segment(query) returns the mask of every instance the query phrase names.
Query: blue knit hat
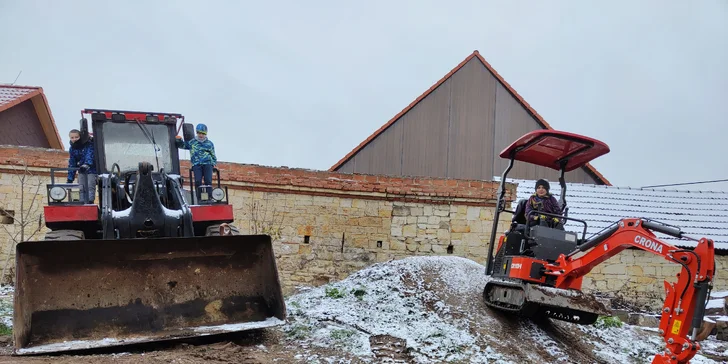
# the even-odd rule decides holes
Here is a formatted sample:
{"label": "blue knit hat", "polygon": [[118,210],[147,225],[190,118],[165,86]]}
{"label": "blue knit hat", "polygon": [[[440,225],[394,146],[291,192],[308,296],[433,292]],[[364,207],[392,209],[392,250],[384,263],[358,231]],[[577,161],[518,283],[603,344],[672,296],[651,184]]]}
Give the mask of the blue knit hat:
{"label": "blue knit hat", "polygon": [[199,123],[201,124],[197,124],[196,128],[196,132],[198,133],[202,133],[206,135],[207,133],[207,127],[205,124]]}

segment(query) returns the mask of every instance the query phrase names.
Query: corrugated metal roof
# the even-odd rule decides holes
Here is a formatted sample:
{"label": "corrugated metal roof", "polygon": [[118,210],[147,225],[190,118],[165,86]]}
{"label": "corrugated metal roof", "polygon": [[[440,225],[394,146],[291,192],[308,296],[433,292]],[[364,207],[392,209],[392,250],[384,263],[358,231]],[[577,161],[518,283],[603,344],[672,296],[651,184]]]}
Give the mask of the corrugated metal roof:
{"label": "corrugated metal roof", "polygon": [[4,105],[8,104],[31,93],[38,90],[38,88],[32,87],[11,86],[7,85],[0,85],[0,109]]}
{"label": "corrugated metal roof", "polygon": [[[621,187],[574,183],[567,183],[566,201],[569,208],[569,216],[586,221],[588,225],[587,238],[622,218],[635,217],[648,218],[679,227],[692,238],[708,237],[714,240],[716,248],[722,250],[728,249],[728,192],[716,191],[695,191]],[[517,200],[529,198],[534,192],[535,180],[507,179],[511,182],[518,183],[517,192]],[[696,245],[693,241],[677,239],[657,232],[658,237],[672,244],[682,247],[692,247]],[[569,221],[566,226],[567,230],[582,232],[583,224]],[[560,187],[557,181],[550,181],[552,194],[558,199],[560,195]]]}

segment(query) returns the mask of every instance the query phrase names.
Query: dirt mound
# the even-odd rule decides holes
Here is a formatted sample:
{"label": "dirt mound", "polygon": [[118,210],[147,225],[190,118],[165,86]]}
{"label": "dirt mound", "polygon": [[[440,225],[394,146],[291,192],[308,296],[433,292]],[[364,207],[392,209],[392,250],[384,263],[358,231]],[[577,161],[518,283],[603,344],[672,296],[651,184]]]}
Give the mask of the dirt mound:
{"label": "dirt mound", "polygon": [[[105,355],[17,357],[0,356],[0,362],[41,363],[197,363],[204,362],[227,363],[420,363],[428,362],[497,363],[648,363],[664,346],[655,329],[646,329],[611,321],[586,326],[545,319],[535,321],[519,319],[487,307],[482,300],[485,267],[465,258],[450,257],[413,257],[373,265],[353,274],[344,280],[319,287],[306,289],[286,299],[289,319],[285,326],[246,334],[227,336],[216,341],[142,347]],[[723,343],[713,340],[703,341],[705,354],[722,361],[728,352]],[[720,362],[698,355],[691,363],[696,364]]]}
{"label": "dirt mound", "polygon": [[[384,358],[383,352],[403,362],[426,362],[515,363],[532,362],[555,363],[627,363],[650,362],[654,354],[661,350],[661,339],[656,333],[629,326],[619,327],[584,326],[549,320],[535,321],[519,319],[489,308],[483,303],[484,267],[466,258],[451,257],[413,257],[374,265],[353,274],[345,280],[305,291],[287,299],[290,319],[284,330],[287,335],[312,346],[334,348],[350,353],[363,360],[374,361]],[[371,337],[386,337],[391,342],[399,342],[397,354],[372,348]],[[692,362],[699,363],[714,362],[699,356]]]}

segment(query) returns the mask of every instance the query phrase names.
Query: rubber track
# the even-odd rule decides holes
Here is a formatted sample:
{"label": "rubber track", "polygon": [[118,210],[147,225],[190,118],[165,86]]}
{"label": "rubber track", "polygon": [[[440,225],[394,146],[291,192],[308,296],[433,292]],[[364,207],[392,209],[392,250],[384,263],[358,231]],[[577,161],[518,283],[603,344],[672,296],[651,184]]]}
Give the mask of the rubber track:
{"label": "rubber track", "polygon": [[487,294],[489,286],[497,286],[510,288],[524,290],[522,283],[500,280],[495,280],[487,283],[483,293],[483,298],[487,306],[503,311],[514,312],[520,316],[531,317],[536,313],[555,319],[577,324],[591,324],[599,317],[596,314],[579,310],[574,310],[564,307],[547,306],[541,305],[535,302],[526,302],[525,300],[518,306],[504,302],[490,301]]}

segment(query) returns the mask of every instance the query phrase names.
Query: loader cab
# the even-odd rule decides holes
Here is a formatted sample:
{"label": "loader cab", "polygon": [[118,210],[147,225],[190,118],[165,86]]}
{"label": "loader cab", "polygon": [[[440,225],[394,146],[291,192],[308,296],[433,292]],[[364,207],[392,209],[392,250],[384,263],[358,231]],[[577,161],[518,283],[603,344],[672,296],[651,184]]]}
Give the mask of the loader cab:
{"label": "loader cab", "polygon": [[83,231],[87,237],[118,238],[131,237],[145,237],[152,233],[167,236],[197,236],[206,234],[210,226],[234,222],[233,212],[228,200],[228,190],[220,184],[220,170],[214,170],[215,186],[200,186],[207,192],[201,194],[203,198],[197,198],[190,167],[183,169],[180,163],[180,151],[176,144],[176,137],[181,128],[186,141],[194,139],[194,126],[185,122],[182,114],[94,109],[83,109],[80,129],[82,136],[88,136],[92,129],[95,163],[98,177],[96,188],[97,201],[86,201],[80,193],[82,186],[76,183],[63,183],[70,168],[56,168],[51,170],[51,183],[47,186],[48,205],[44,207],[47,227],[52,230],[67,229]]}
{"label": "loader cab", "polygon": [[[497,206],[495,211],[488,252],[486,274],[490,275],[494,273],[494,268],[500,270],[503,260],[510,256],[527,256],[546,261],[555,261],[559,255],[571,252],[586,238],[587,225],[585,221],[569,217],[566,196],[565,173],[584,166],[590,161],[609,152],[609,147],[599,140],[576,134],[553,130],[537,130],[525,134],[502,151],[500,157],[509,160],[509,164],[501,176]],[[534,164],[560,171],[559,183],[561,188],[559,203],[561,214],[537,213],[559,219],[560,223],[547,223],[529,224],[533,217],[525,214],[527,199],[519,200],[514,210],[506,210],[506,186],[508,174],[516,161]],[[495,243],[499,219],[503,211],[512,214],[510,227],[500,239],[497,247]],[[564,230],[563,225],[568,221],[583,224],[583,230],[581,234]],[[497,253],[495,258],[492,251],[497,248]]]}

